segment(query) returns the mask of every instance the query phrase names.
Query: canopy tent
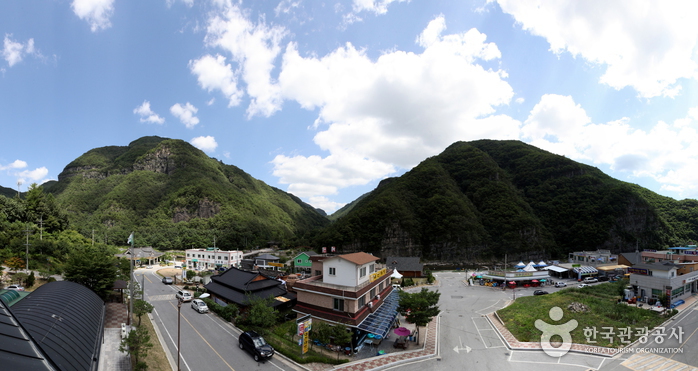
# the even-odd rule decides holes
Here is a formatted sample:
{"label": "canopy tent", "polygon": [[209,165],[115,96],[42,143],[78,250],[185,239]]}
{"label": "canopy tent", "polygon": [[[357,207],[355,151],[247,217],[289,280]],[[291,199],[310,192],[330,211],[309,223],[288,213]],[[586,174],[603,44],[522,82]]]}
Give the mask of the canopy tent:
{"label": "canopy tent", "polygon": [[515,267],[520,268],[524,268],[526,266],[521,260],[519,263],[515,265]]}
{"label": "canopy tent", "polygon": [[543,261],[542,260],[538,263],[538,267],[544,267],[548,265]]}
{"label": "canopy tent", "polygon": [[391,273],[391,278],[394,278],[399,279],[403,277],[403,275],[399,273],[397,269],[396,268],[392,274]]}
{"label": "canopy tent", "polygon": [[545,269],[560,273],[568,271],[568,269],[562,267],[556,266],[548,266],[543,269]]}
{"label": "canopy tent", "polygon": [[536,271],[535,264],[536,263],[530,262],[527,266],[522,269],[526,272],[532,272]]}

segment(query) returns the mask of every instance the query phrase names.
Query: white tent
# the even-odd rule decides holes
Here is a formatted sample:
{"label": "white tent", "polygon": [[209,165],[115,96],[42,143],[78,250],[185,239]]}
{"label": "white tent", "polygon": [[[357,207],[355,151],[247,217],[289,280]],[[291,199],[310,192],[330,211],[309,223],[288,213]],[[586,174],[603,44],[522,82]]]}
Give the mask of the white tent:
{"label": "white tent", "polygon": [[522,269],[526,272],[530,272],[537,271],[535,267],[535,263],[531,262],[528,265]]}
{"label": "white tent", "polygon": [[398,272],[396,268],[392,274],[391,273],[391,278],[394,278],[399,279],[403,277],[403,275]]}

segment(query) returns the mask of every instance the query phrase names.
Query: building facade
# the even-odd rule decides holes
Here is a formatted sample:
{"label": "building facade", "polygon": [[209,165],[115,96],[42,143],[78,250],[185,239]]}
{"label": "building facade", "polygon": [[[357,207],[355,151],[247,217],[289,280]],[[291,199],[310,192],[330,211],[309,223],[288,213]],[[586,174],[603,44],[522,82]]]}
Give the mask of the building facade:
{"label": "building facade", "polygon": [[243,252],[236,250],[228,251],[211,248],[205,249],[186,249],[185,254],[186,264],[187,268],[194,270],[205,270],[221,268],[239,267],[242,260]]}
{"label": "building facade", "polygon": [[676,263],[669,261],[664,262],[644,263],[635,264],[633,267],[627,268],[630,275],[629,279],[635,296],[640,300],[645,302],[652,303],[664,294],[671,298],[671,304],[684,299],[698,291],[698,263]]}
{"label": "building facade", "polygon": [[299,273],[311,273],[312,263],[310,259],[311,256],[318,255],[314,252],[310,251],[305,251],[307,252],[302,252],[297,255],[293,258],[294,272]]}
{"label": "building facade", "polygon": [[[342,323],[355,330],[354,335],[355,339],[360,339],[369,333],[385,336],[396,316],[397,296],[390,284],[390,275],[392,271],[377,263],[378,257],[362,252],[335,256],[311,256],[312,271],[321,273],[304,280],[297,281],[294,286],[297,296],[297,303],[294,309],[298,316],[311,315],[314,319],[333,324]],[[380,317],[382,321],[373,321],[374,317]]]}

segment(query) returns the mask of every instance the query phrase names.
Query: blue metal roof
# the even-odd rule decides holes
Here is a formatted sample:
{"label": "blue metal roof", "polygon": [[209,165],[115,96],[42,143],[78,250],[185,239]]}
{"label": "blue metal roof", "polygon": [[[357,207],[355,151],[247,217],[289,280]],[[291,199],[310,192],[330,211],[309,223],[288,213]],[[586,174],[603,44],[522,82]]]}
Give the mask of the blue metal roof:
{"label": "blue metal roof", "polygon": [[397,290],[393,290],[384,300],[383,305],[364,319],[358,326],[359,329],[385,338],[390,330],[391,326],[397,315],[397,308],[399,304],[399,295]]}

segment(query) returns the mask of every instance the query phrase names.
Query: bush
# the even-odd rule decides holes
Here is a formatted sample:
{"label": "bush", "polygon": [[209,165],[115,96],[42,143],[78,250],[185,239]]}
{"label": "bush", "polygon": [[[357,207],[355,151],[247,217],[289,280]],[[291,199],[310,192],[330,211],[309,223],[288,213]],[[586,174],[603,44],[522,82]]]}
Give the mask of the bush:
{"label": "bush", "polygon": [[35,276],[33,271],[32,271],[25,281],[27,289],[33,286],[35,282]]}
{"label": "bush", "polygon": [[412,278],[404,278],[402,282],[402,287],[414,286],[414,282]]}

